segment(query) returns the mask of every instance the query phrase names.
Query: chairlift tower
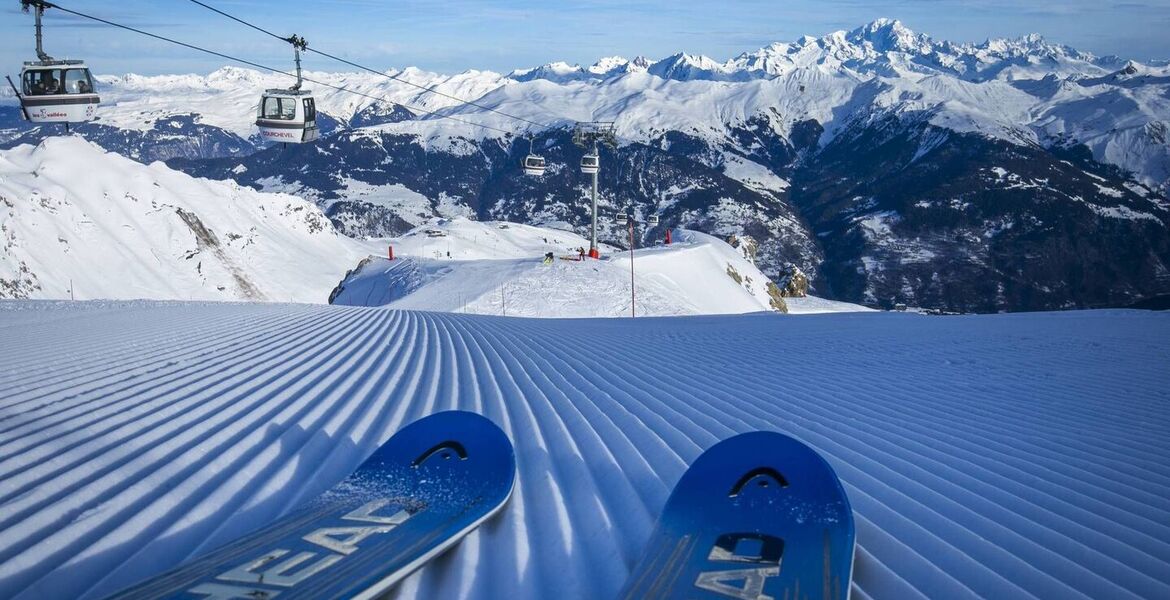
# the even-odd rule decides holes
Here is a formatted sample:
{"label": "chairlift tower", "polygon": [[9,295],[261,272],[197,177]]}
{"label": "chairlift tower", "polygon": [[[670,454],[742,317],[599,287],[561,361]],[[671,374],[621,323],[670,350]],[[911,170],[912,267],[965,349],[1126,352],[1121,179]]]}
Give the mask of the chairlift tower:
{"label": "chairlift tower", "polygon": [[589,256],[594,259],[599,257],[597,238],[598,206],[598,183],[600,167],[599,154],[599,149],[602,144],[616,149],[615,122],[577,122],[573,131],[573,140],[576,145],[586,150],[587,154],[582,158],[581,165],[582,173],[592,174],[592,201]]}

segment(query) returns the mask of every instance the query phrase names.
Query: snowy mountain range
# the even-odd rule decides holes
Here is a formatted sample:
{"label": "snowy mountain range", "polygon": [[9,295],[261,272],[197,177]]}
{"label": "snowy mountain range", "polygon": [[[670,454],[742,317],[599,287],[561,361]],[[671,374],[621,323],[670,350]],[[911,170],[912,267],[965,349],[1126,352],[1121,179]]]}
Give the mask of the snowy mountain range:
{"label": "snowy mountain range", "polygon": [[[574,167],[582,152],[571,143],[569,129],[575,121],[613,120],[620,140],[617,149],[602,151],[602,211],[660,215],[664,226],[752,237],[760,244],[758,263],[768,276],[780,280],[792,264],[814,275],[814,289],[829,297],[887,307],[897,302],[964,310],[990,311],[1117,305],[1170,291],[1170,144],[1170,67],[1084,53],[1034,37],[959,45],[910,31],[897,21],[880,20],[860,28],[773,45],[724,61],[681,53],[660,60],[608,58],[588,67],[555,63],[505,74],[471,71],[451,76],[408,69],[387,73],[411,84],[372,73],[310,73],[311,78],[380,98],[385,102],[329,89],[316,90],[325,139],[313,146],[260,148],[251,121],[260,89],[288,84],[282,77],[229,66],[206,76],[102,77],[102,120],[79,130],[108,150],[147,161],[161,159],[188,173],[301,196],[316,202],[342,232],[356,237],[398,235],[436,216],[565,223],[586,231],[585,179]],[[25,126],[11,105],[0,109],[0,146],[37,141],[50,132]],[[523,178],[516,165],[529,148],[526,135],[553,166],[543,179]],[[418,88],[432,88],[478,104],[464,105]],[[622,247],[621,233],[606,226],[603,238]],[[663,234],[651,228],[643,243]],[[438,119],[431,111],[463,120]]]}

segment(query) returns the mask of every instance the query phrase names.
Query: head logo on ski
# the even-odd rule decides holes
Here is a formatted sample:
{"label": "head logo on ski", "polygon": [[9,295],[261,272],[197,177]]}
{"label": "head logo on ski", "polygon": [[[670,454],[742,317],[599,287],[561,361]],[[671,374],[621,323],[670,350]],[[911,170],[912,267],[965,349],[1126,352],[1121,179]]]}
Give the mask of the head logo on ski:
{"label": "head logo on ski", "polygon": [[300,510],[211,553],[118,594],[116,598],[275,598],[372,598],[384,593],[407,575],[451,546],[504,506],[511,494],[515,477],[514,451],[506,435],[486,418],[467,412],[449,411],[421,419],[399,431],[345,480]]}
{"label": "head logo on ski", "polygon": [[733,598],[742,600],[817,599],[844,599],[849,596],[854,546],[854,526],[849,502],[833,470],[816,452],[798,441],[778,433],[754,432],[727,439],[703,453],[685,473],[668,499],[643,558],[630,575],[621,598]]}

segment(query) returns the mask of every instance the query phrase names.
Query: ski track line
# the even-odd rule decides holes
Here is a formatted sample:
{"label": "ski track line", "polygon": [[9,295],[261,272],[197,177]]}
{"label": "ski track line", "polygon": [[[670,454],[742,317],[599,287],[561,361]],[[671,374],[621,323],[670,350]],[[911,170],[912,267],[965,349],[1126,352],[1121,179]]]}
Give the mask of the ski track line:
{"label": "ski track line", "polygon": [[[307,390],[302,394],[308,397],[330,395],[338,400],[334,403],[309,403],[310,412],[295,419],[294,424],[303,430],[303,443],[283,446],[281,455],[259,464],[237,470],[233,483],[222,485],[238,491],[229,496],[220,498],[209,496],[201,503],[205,508],[187,513],[180,521],[190,519],[190,513],[240,514],[239,508],[253,506],[263,500],[261,496],[268,486],[255,483],[278,480],[283,471],[295,469],[293,461],[287,459],[297,455],[297,463],[309,465],[323,465],[335,460],[333,453],[341,451],[344,445],[336,444],[324,448],[312,445],[317,438],[310,432],[324,432],[329,439],[329,422],[340,419],[353,420],[371,409],[370,404],[376,401],[373,396],[354,393],[345,386],[363,386],[363,379],[351,375],[369,371],[374,363],[394,358],[371,349],[398,328],[400,315],[391,315],[390,323],[380,322],[361,343],[343,358],[350,366],[340,372],[336,363],[328,369],[329,376],[315,383],[312,389],[322,389],[318,396]],[[188,526],[177,532],[173,524],[164,535],[183,535],[192,549],[188,557],[210,550],[253,529],[245,523],[235,523],[236,519],[210,520],[211,530]],[[122,561],[118,567],[127,571],[120,582],[122,586],[134,583],[134,573],[141,569],[131,561],[137,560],[150,561],[148,545],[136,554]],[[332,481],[320,486],[312,473],[307,481],[320,492],[331,486]],[[286,514],[291,507],[286,504],[280,507],[279,514]],[[351,462],[355,457],[346,455],[344,462]]]}
{"label": "ski track line", "polygon": [[129,302],[42,303],[0,303],[0,330],[20,342],[0,351],[0,359],[18,367],[0,376],[0,598],[99,597],[261,526],[335,484],[402,426],[429,413],[456,408],[481,412],[500,425],[515,443],[519,477],[509,508],[398,586],[398,597],[608,597],[624,584],[674,483],[701,450],[739,431],[782,430],[816,447],[837,470],[853,504],[859,532],[853,597],[877,599],[927,597],[1170,597],[1170,395],[1165,363],[1170,320],[1150,313],[1110,312],[941,318],[895,315],[767,316],[545,320],[302,305]]}
{"label": "ski track line", "polygon": [[[33,387],[40,395],[21,400],[15,394],[11,399],[26,402],[42,398],[61,388],[78,387],[74,382],[99,375],[103,378],[129,378],[152,373],[160,370],[156,365],[170,366],[182,361],[196,361],[220,349],[225,345],[245,345],[247,341],[258,337],[262,332],[277,333],[270,325],[275,322],[297,323],[299,317],[291,315],[273,315],[260,320],[248,319],[242,326],[231,322],[223,326],[237,334],[225,339],[215,334],[216,328],[205,323],[199,324],[195,332],[186,331],[177,339],[169,339],[147,348],[136,348],[134,352],[101,350],[96,352],[97,356],[86,362],[72,361],[51,365],[56,368],[68,367],[72,369],[71,377],[55,380],[52,386]],[[145,352],[152,360],[134,362],[122,358]],[[1,408],[5,412],[11,411],[18,402]],[[27,376],[30,380],[36,378],[35,371]],[[26,415],[27,410],[12,415]],[[128,344],[122,343],[120,347],[125,348]]]}
{"label": "ski track line", "polygon": [[[63,499],[53,502],[59,511],[66,511],[61,517],[72,519],[99,504],[111,494],[127,495],[127,490],[139,487],[155,473],[151,469],[151,455],[162,455],[157,461],[170,468],[179,461],[174,460],[214,434],[224,437],[215,447],[205,448],[205,453],[214,454],[248,433],[241,421],[231,421],[231,413],[214,413],[215,417],[208,424],[218,420],[220,424],[214,429],[201,432],[197,429],[187,429],[176,435],[164,431],[165,436],[160,444],[144,454],[135,454],[124,442],[113,446],[112,450],[124,458],[115,457],[113,464],[104,464],[88,469],[86,475],[68,488],[56,492]],[[290,401],[274,406],[265,406],[265,396],[260,396],[260,392],[266,392],[269,397],[282,389],[293,385],[287,374],[295,370],[312,372],[308,360],[322,361],[318,357],[307,357],[304,362],[285,366],[266,381],[245,392],[242,397],[259,396],[249,404],[242,404],[234,409],[240,414],[257,413],[259,422],[266,422]],[[29,519],[5,530],[14,534],[11,539],[21,539],[39,546],[52,548],[53,544],[41,535],[24,536],[18,532],[37,522]],[[198,471],[198,463],[180,469],[179,474],[169,476],[170,482],[156,482],[169,487],[176,485],[174,477],[185,479],[185,473]],[[356,335],[360,328],[354,323],[347,328],[334,332],[333,336]],[[116,468],[129,471],[124,478],[117,479],[101,476]],[[149,501],[148,489],[140,489],[138,503]],[[265,390],[269,383],[282,382],[273,392]],[[307,345],[303,348],[305,355],[320,349]],[[10,548],[0,554],[0,559],[7,560],[6,555],[13,553]],[[54,531],[49,537],[67,535],[61,531]],[[39,530],[44,531],[51,529],[41,522]],[[203,410],[213,406],[203,403],[199,408]],[[227,437],[223,434],[233,430],[238,432]],[[136,471],[131,469],[134,463],[140,464]],[[340,352],[343,344],[331,352]],[[262,448],[252,448],[248,451],[257,452]],[[56,550],[54,554],[63,554],[62,550]],[[83,492],[81,486],[87,486]],[[72,505],[77,508],[65,508]]]}
{"label": "ski track line", "polygon": [[[230,483],[240,471],[257,472],[261,480],[280,452],[279,448],[258,443],[268,435],[272,428],[244,430],[237,421],[229,427],[237,431],[221,447],[243,447],[239,452],[220,452],[215,469],[188,469],[188,473],[171,477],[166,495],[155,498],[149,496],[150,483],[144,480],[136,481],[130,491],[136,492],[132,505],[126,508],[132,515],[120,528],[127,531],[130,537],[153,540],[167,522],[185,516],[206,497]],[[334,376],[330,370],[320,368],[354,357],[345,351],[349,344],[337,344],[331,352],[314,357],[315,364],[304,366],[308,381],[296,381],[286,377],[271,379],[264,392],[266,398],[270,399],[286,391],[285,400],[274,406],[266,403],[256,408],[265,410],[261,422],[294,423],[313,409],[312,403],[300,393]],[[69,532],[71,539],[82,537],[77,543],[83,549],[72,552],[74,556],[63,566],[76,572],[88,569],[104,574],[117,564],[118,557],[107,546],[121,542],[110,528],[93,527],[79,532]],[[49,584],[58,595],[76,595],[75,582],[54,581]],[[75,563],[101,552],[100,560],[91,560],[84,569]],[[264,462],[258,469],[247,469],[256,459]],[[221,506],[209,517],[214,523],[218,514],[225,509]],[[357,335],[361,328],[353,327],[349,333]],[[164,514],[163,520],[156,517],[157,513]],[[292,455],[299,448],[292,446]]]}
{"label": "ski track line", "polygon": [[[568,537],[570,541],[580,538],[586,554],[595,557],[621,557],[621,552],[612,533],[614,519],[606,508],[607,498],[608,494],[597,485],[599,463],[607,462],[608,456],[594,457],[586,445],[588,434],[597,432],[581,417],[574,428],[569,425],[569,420],[580,415],[574,407],[544,375],[547,371],[534,364],[525,352],[512,352],[507,354],[514,359],[515,371],[524,374],[528,384],[536,393],[525,398],[541,412],[542,430],[556,432],[567,444],[554,446],[552,457],[557,469],[557,480],[565,482],[563,496],[579,500],[568,503],[568,519],[573,525]],[[588,581],[595,586],[606,586],[623,580],[628,570],[620,561],[593,561],[593,577]],[[618,589],[581,588],[586,596],[595,597],[612,596]],[[511,349],[512,341],[502,337],[496,339],[500,347]],[[594,523],[592,529],[583,525]],[[555,448],[564,448],[559,453]]]}
{"label": "ski track line", "polygon": [[[539,525],[538,534],[542,535],[546,551],[559,558],[554,563],[566,566],[560,573],[541,573],[543,581],[559,581],[559,585],[582,591],[584,596],[596,596],[585,592],[597,584],[592,576],[592,566],[583,552],[575,552],[573,541],[578,533],[573,525],[575,518],[580,518],[584,497],[574,502],[568,502],[564,488],[577,489],[567,472],[580,476],[580,456],[569,440],[564,444],[549,444],[548,438],[557,431],[553,427],[556,419],[548,413],[548,399],[512,355],[500,350],[501,340],[497,338],[485,346],[497,362],[492,374],[504,373],[510,389],[508,407],[515,409],[516,422],[527,424],[527,430],[536,433],[531,443],[517,448],[517,460],[532,465],[532,472],[540,474],[537,479],[519,481],[530,500],[527,504],[538,506],[542,503],[552,508],[539,512],[543,518]],[[516,402],[520,397],[526,401]],[[526,435],[521,431],[522,440]]]}
{"label": "ski track line", "polygon": [[[637,436],[631,439],[615,421],[621,420],[622,424],[636,431],[645,429],[640,420],[620,404],[609,400],[611,396],[597,388],[585,375],[589,371],[581,366],[579,362],[562,353],[555,344],[549,343],[541,349],[548,360],[557,359],[557,363],[549,362],[543,372],[549,377],[559,377],[554,387],[574,396],[564,405],[577,408],[578,422],[590,429],[594,435],[588,440],[591,453],[600,455],[597,460],[589,459],[589,463],[598,469],[603,464],[606,469],[595,478],[605,482],[615,500],[604,502],[616,506],[606,517],[614,522],[610,527],[612,534],[629,542],[618,546],[619,552],[634,545],[633,541],[644,542],[651,532],[647,526],[664,503],[669,491],[655,476],[645,456],[657,454],[662,456],[664,449],[661,444],[639,447]],[[636,556],[622,556],[628,568],[638,561]],[[659,485],[635,487],[631,481],[655,482]],[[667,459],[683,463],[676,455],[670,454]],[[541,357],[542,352],[533,352],[532,356]]]}
{"label": "ski track line", "polygon": [[[46,366],[52,364],[69,364],[73,369],[92,363],[105,361],[113,351],[127,356],[138,354],[138,348],[126,343],[136,337],[141,338],[153,333],[152,346],[168,345],[171,340],[158,336],[156,319],[145,310],[134,320],[129,314],[109,316],[125,319],[103,337],[78,339],[66,344],[50,344],[45,341],[52,338],[53,325],[47,325],[21,332],[29,339],[19,346],[6,346],[0,354],[0,360],[14,368],[0,375],[0,383],[11,388],[36,379],[36,374],[24,368],[34,366]],[[172,326],[188,331],[198,319],[192,315],[183,315],[173,321]],[[217,318],[208,319],[212,326],[218,327],[241,320],[239,315],[221,315]],[[74,324],[79,329],[85,328],[87,323],[83,321]]]}
{"label": "ski track line", "polygon": [[[822,441],[818,443],[818,439],[823,440],[823,437],[816,433],[812,426],[808,426],[807,433],[800,436],[813,443],[815,447],[823,448],[823,451],[839,456],[842,454],[842,450],[832,450],[833,446],[838,446],[837,443],[830,442],[826,443]],[[850,450],[845,454],[850,456],[852,461],[863,464],[873,462],[868,460],[867,456],[873,453],[874,448],[870,447],[863,447],[858,450]],[[907,497],[907,502],[889,502],[889,498],[883,499],[881,502],[893,508],[899,508],[903,511],[917,509],[917,504]],[[978,584],[990,584],[989,580],[995,580],[995,570],[976,578]],[[796,416],[808,412],[797,406],[793,406],[786,410],[790,416]],[[943,544],[937,550],[943,552],[957,550],[948,543],[941,539],[937,541]],[[1001,589],[997,592],[993,592],[991,588],[983,588],[982,595],[993,594],[997,593],[1001,594],[1006,593],[1005,589]],[[816,414],[812,418],[807,420],[813,423],[817,423],[824,419],[824,416],[818,419]],[[882,470],[881,464],[873,464],[870,469]],[[854,435],[846,435],[850,439],[855,443],[860,441],[854,439]],[[937,538],[938,532],[931,530],[931,535]],[[899,492],[895,491],[896,496],[905,497]],[[745,395],[747,396],[756,395],[750,393]],[[895,488],[888,488],[891,492]],[[948,525],[944,521],[942,525]],[[1017,594],[1018,591],[1011,591]],[[863,543],[864,540],[858,540]]]}
{"label": "ski track line", "polygon": [[[36,412],[80,396],[87,396],[89,400],[74,403],[68,409],[51,413],[41,429],[33,429],[19,436],[14,433],[19,426],[5,430],[7,440],[6,445],[34,433],[39,434],[48,429],[65,425],[76,415],[91,419],[85,423],[90,428],[96,423],[94,410],[105,410],[118,413],[144,402],[140,397],[137,402],[130,402],[130,398],[144,395],[143,391],[136,392],[123,400],[124,403],[101,401],[107,398],[123,394],[138,386],[166,389],[172,382],[194,379],[194,374],[202,372],[215,373],[223,366],[253,354],[264,354],[269,340],[278,339],[283,341],[299,339],[301,334],[287,332],[280,328],[275,328],[266,336],[256,336],[251,345],[234,344],[225,351],[209,351],[203,354],[209,357],[205,362],[185,361],[168,361],[161,367],[121,377],[107,383],[101,381],[106,378],[99,375],[78,383],[73,390],[67,389],[68,395],[60,392],[58,398],[28,411],[34,416]],[[303,329],[306,323],[318,322],[317,328],[328,327],[330,322],[341,322],[335,319],[313,319],[295,324],[295,329]],[[143,373],[156,375],[152,378],[140,378]],[[91,392],[90,388],[100,390],[100,394]]]}
{"label": "ski track line", "polygon": [[[529,527],[525,509],[524,494],[514,491],[510,510],[506,511],[496,523],[486,523],[487,531],[497,528],[499,537],[508,539],[515,553],[490,552],[485,557],[490,572],[497,575],[484,582],[477,582],[477,590],[492,586],[498,593],[480,592],[486,597],[505,597],[509,594],[535,596],[538,592],[538,587],[527,583],[532,579],[526,577],[530,553],[528,541]],[[517,435],[525,435],[514,427],[498,379],[492,376],[486,351],[479,344],[474,335],[455,321],[452,328],[458,331],[469,360],[467,367],[477,384],[473,395],[476,400],[476,406],[464,408],[481,408],[483,414],[494,421],[515,441]],[[422,579],[442,579],[443,573],[428,569],[424,569],[404,582],[404,589],[414,589],[423,584]],[[462,553],[458,545],[454,550],[458,557]],[[461,395],[461,400],[466,401],[466,397]],[[525,460],[518,456],[517,461]]]}
{"label": "ski track line", "polygon": [[[172,375],[170,379],[144,380],[135,384],[150,386],[146,389],[135,390],[131,387],[112,391],[113,400],[79,417],[82,421],[71,430],[40,440],[35,444],[20,450],[26,453],[32,449],[51,442],[58,438],[77,432],[85,432],[83,437],[69,439],[67,443],[53,448],[56,453],[53,459],[63,469],[70,465],[61,465],[72,450],[96,440],[100,441],[109,433],[149,414],[162,414],[173,405],[181,408],[184,403],[191,403],[203,391],[236,377],[247,371],[248,367],[239,365],[233,370],[218,372],[216,379],[196,380],[194,376],[202,372],[216,373],[221,366],[229,364],[238,358],[235,353],[220,354],[214,362],[193,366],[191,374],[185,374],[181,371]],[[163,401],[163,397],[186,386],[169,389],[164,385],[174,380],[188,385],[197,381],[202,387],[170,401]],[[309,343],[320,343],[320,339],[309,339],[314,329],[307,329],[302,333],[292,334],[293,341],[304,339],[303,348],[307,350],[313,348]],[[258,357],[267,356],[266,348],[241,348],[240,357],[250,353]],[[19,483],[13,479],[20,471],[0,472],[5,478],[5,488]],[[165,421],[148,421],[151,426],[139,428],[136,433],[140,435]],[[307,322],[317,329],[327,330],[328,321],[318,322],[314,321]],[[147,393],[161,389],[165,393],[157,397],[151,396]],[[117,446],[119,442],[106,440],[108,448]],[[0,497],[0,501],[21,490],[12,493],[6,492]],[[148,412],[134,413],[140,407],[145,407]],[[104,393],[95,397],[95,403],[107,394]],[[173,409],[176,418],[183,416]],[[117,394],[124,394],[120,400],[116,398]],[[98,429],[101,424],[105,429]]]}
{"label": "ski track line", "polygon": [[96,475],[101,475],[101,473],[96,473],[98,474],[90,474],[95,476],[90,478],[95,478],[96,481]]}
{"label": "ski track line", "polygon": [[[380,322],[372,328],[373,333],[361,340],[360,345],[345,355],[344,362],[350,365],[345,371],[340,371],[341,361],[328,366],[329,376],[300,394],[310,398],[327,398],[335,402],[309,402],[310,412],[295,420],[294,425],[304,430],[306,448],[315,432],[330,440],[342,431],[336,424],[355,421],[371,410],[371,405],[378,400],[367,389],[365,393],[359,393],[358,388],[366,385],[364,379],[352,376],[358,373],[375,372],[375,365],[396,358],[395,354],[387,354],[373,348],[377,343],[396,332],[400,326],[400,315],[391,315],[390,322]],[[335,444],[327,448],[316,448],[299,453],[286,451],[281,458],[298,457],[297,462],[308,465],[313,469],[306,478],[319,493],[332,485],[331,481],[323,484],[318,481],[317,473],[322,467],[339,458],[348,464],[357,458],[353,456],[334,457],[335,453],[352,454],[343,450],[344,444]],[[192,549],[191,555],[196,555],[244,533],[234,530],[225,522],[210,533],[198,537],[204,541]],[[242,496],[238,499],[247,506],[265,491],[265,486],[254,486],[250,496]],[[280,514],[285,514],[296,505],[287,501],[281,507]],[[250,493],[244,487],[245,482],[240,483],[241,494]],[[321,389],[320,395],[313,395],[310,389]],[[290,469],[294,466],[290,460],[283,468]]]}
{"label": "ski track line", "polygon": [[[928,475],[922,477],[919,479],[915,479],[911,478],[906,480],[906,483],[902,486],[898,486],[898,489],[902,489],[906,487],[918,487],[924,481],[929,481],[933,478]],[[981,534],[982,537],[997,537],[992,535],[992,532],[998,527],[993,519],[986,521],[994,527],[990,530],[983,530]],[[867,437],[862,435],[860,431],[858,431],[847,437],[851,438],[860,439]],[[936,525],[931,531],[937,532],[943,529],[946,523],[936,523]],[[879,453],[883,451],[879,448],[875,448],[871,446],[863,451],[866,453],[874,453],[875,450]],[[1115,563],[1115,567],[1125,571],[1130,568],[1123,563]],[[864,461],[865,454],[861,454],[854,458],[852,462]],[[971,507],[960,505],[957,507],[962,511],[967,511]],[[906,440],[911,438],[903,437],[901,443],[906,443]],[[1145,557],[1138,555],[1135,560],[1140,560]],[[892,457],[895,453],[887,451]],[[818,419],[812,422],[822,422]],[[1131,560],[1136,557],[1130,556]],[[1014,534],[1014,532],[1009,531],[1010,534]],[[1004,547],[1010,547],[1010,544]],[[865,438],[869,440],[873,438]],[[1140,579],[1140,575],[1136,576]],[[1034,558],[1030,560],[1037,560]],[[1063,595],[1065,591],[1060,594]],[[1031,543],[1026,540],[1025,542]],[[1086,550],[1089,548],[1087,545]],[[829,452],[835,454],[835,452]],[[1028,524],[1032,524],[1029,521]]]}
{"label": "ski track line", "polygon": [[[577,564],[562,552],[563,543],[556,543],[562,534],[555,510],[540,508],[550,506],[550,494],[541,493],[542,488],[548,488],[548,475],[552,466],[548,458],[547,447],[542,431],[534,427],[531,410],[526,403],[513,401],[522,397],[513,375],[487,340],[476,342],[491,382],[498,414],[504,421],[515,448],[518,472],[532,472],[532,477],[518,476],[513,493],[516,529],[522,528],[526,534],[516,567],[515,591],[522,596],[536,597],[543,591],[572,586],[578,578],[586,577],[581,570],[586,566]],[[561,565],[561,572],[547,573],[532,563],[549,556],[552,564]],[[541,556],[537,557],[529,546],[533,540],[540,540]]]}
{"label": "ski track line", "polygon": [[[223,328],[235,329],[241,322],[249,329],[261,324],[253,315],[215,311],[213,307],[194,306],[177,318],[166,311],[164,305],[136,311],[125,310],[113,315],[128,322],[119,322],[117,328],[105,327],[103,336],[82,340],[80,348],[76,340],[70,340],[68,344],[50,343],[52,336],[29,335],[32,351],[20,353],[24,365],[43,366],[50,360],[59,365],[82,366],[94,363],[107,364],[119,356],[131,356],[148,351],[152,347],[164,347],[183,344],[188,336],[194,334],[212,340],[222,337]],[[298,320],[309,313],[261,313],[260,320],[279,319]],[[160,325],[171,330],[169,336],[157,336]],[[0,385],[10,385],[5,381],[0,381]],[[144,336],[148,344],[141,344]],[[20,374],[28,376],[23,369]],[[39,357],[32,352],[40,352]]]}
{"label": "ski track line", "polygon": [[[0,348],[0,359],[18,364],[41,364],[48,359],[57,359],[70,353],[77,353],[78,349],[90,349],[115,346],[120,336],[142,336],[148,334],[159,338],[156,320],[162,318],[162,313],[155,312],[156,305],[144,303],[133,306],[78,303],[71,309],[59,309],[61,318],[36,322],[21,323],[19,318],[32,311],[0,310],[0,326],[10,327],[20,324],[22,333],[28,337],[23,345]],[[96,336],[63,344],[51,334],[69,324],[76,330],[84,329],[94,317],[100,317],[108,321],[107,326],[118,326],[107,336]],[[190,304],[184,314],[170,316],[171,322],[190,323],[198,320],[194,313],[199,312],[198,304]],[[210,315],[214,322],[235,321],[246,317],[240,314],[225,314],[221,311],[220,315]],[[83,354],[78,358],[94,358],[93,354]],[[135,349],[122,347],[129,352]],[[48,308],[43,303],[40,308]]]}
{"label": "ski track line", "polygon": [[[1002,461],[1010,461],[1020,453],[1003,451],[998,461],[986,461],[981,459],[981,455],[973,449],[969,451],[955,442],[959,440],[951,440],[945,446],[937,444],[929,448],[923,447],[923,451],[918,454],[919,461],[936,462],[930,455],[937,455],[945,448],[950,455],[968,467],[984,469],[983,462],[992,468],[1003,465]],[[911,427],[912,423],[908,418],[898,422],[885,423],[879,428],[873,425],[866,428],[871,431],[888,432],[891,428],[903,433],[898,443],[904,445],[918,445],[917,438],[930,429],[923,427]],[[1076,497],[1082,497],[1098,511],[1112,511],[1114,507],[1093,497],[1077,493]],[[1044,468],[1055,474],[1055,465],[1045,465],[1035,464],[1033,469],[1009,468],[1014,476],[1034,473],[1037,469]],[[1164,528],[1165,524],[1149,519],[1148,510],[1146,514],[1132,513],[1143,520],[1134,527],[1149,527]],[[888,443],[886,452],[893,456],[909,449]],[[860,405],[853,407],[857,414],[867,414],[868,407]],[[1117,502],[1125,502],[1128,497],[1115,494],[1111,500]],[[882,415],[875,412],[867,415],[876,422],[880,422]],[[844,405],[848,403],[847,396],[840,395],[835,398]],[[1072,484],[1078,481],[1075,477],[1068,477],[1067,481]],[[954,475],[961,476],[964,471],[956,468]],[[946,462],[939,461],[939,465],[951,466]],[[1008,483],[1013,482],[1013,478],[1004,478]],[[1094,514],[1086,511],[1081,517]],[[871,439],[883,440],[880,435]],[[820,392],[814,392],[814,395],[825,395]],[[866,427],[863,423],[858,427]]]}

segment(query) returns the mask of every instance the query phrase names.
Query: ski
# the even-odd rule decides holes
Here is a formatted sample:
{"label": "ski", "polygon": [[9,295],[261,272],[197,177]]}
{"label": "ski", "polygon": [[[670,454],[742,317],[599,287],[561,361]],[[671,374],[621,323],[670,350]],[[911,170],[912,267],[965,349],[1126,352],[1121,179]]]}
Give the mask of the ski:
{"label": "ski", "polygon": [[700,455],[674,488],[655,527],[642,560],[632,572],[620,596],[624,599],[705,598],[733,598],[745,600],[796,599],[846,599],[850,594],[855,534],[852,513],[846,494],[830,465],[817,452],[791,437],[771,432],[753,432],[736,436],[719,443]]}
{"label": "ski", "polygon": [[179,567],[115,594],[114,598],[237,598],[253,600],[264,598],[372,598],[384,593],[400,580],[454,544],[505,506],[515,482],[515,462],[512,445],[504,432],[486,418],[469,412],[449,411],[422,418],[397,432],[344,481],[286,517]]}

